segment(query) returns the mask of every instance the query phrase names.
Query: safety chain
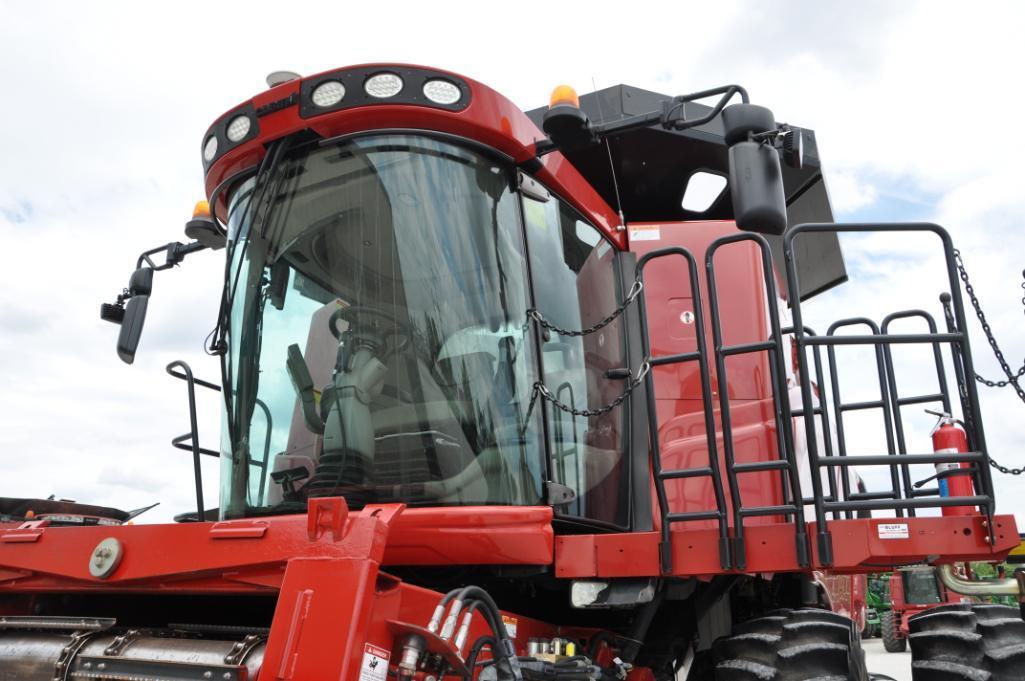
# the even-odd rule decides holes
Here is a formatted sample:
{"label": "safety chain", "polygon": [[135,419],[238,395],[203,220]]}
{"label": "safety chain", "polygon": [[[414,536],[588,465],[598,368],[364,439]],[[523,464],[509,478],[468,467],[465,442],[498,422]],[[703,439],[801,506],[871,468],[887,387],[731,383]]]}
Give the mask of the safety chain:
{"label": "safety chain", "polygon": [[535,308],[527,309],[527,315],[543,327],[557,333],[561,336],[579,337],[591,334],[603,328],[619,317],[639,295],[643,290],[643,283],[640,279],[636,279],[624,300],[610,315],[590,327],[580,330],[569,330],[559,327],[545,319],[540,311]]}
{"label": "safety chain", "polygon": [[[1025,364],[1015,372],[1012,371],[997,343],[969,279],[960,251],[955,248],[954,255],[956,265],[968,296],[990,345],[1008,380],[995,381],[987,379],[978,374],[974,375],[977,381],[991,387],[1004,387],[1008,385],[1012,385],[1024,403],[1025,401],[1025,392],[1018,383],[1018,379],[1025,376]],[[1023,306],[1025,306],[1025,295],[1022,299]],[[1025,293],[1025,281],[1022,286]]]}
{"label": "safety chain", "polygon": [[650,361],[644,360],[640,366],[636,375],[632,378],[624,391],[607,405],[593,409],[581,410],[561,402],[543,382],[535,382],[531,405],[539,395],[557,408],[572,415],[585,417],[600,416],[609,413],[625,401],[630,395],[644,380],[651,368]]}
{"label": "safety chain", "polygon": [[1002,465],[990,458],[989,465],[1004,474],[1016,476],[1022,475],[1025,471],[1025,468],[1010,468]]}
{"label": "safety chain", "polygon": [[[976,373],[975,380],[989,387],[995,387],[999,388],[1011,385],[1021,400],[1025,403],[1025,391],[1019,383],[1019,379],[1025,375],[1025,364],[1014,373],[1011,369],[995,338],[968,276],[960,251],[955,248],[954,253],[955,263],[967,294],[989,343],[1007,379],[998,381],[990,380]],[[1013,468],[1002,465],[990,458],[989,465],[1002,473],[1017,476],[1025,473],[1025,468]],[[1025,281],[1020,285],[1025,293]],[[1025,294],[1021,303],[1025,306]]]}

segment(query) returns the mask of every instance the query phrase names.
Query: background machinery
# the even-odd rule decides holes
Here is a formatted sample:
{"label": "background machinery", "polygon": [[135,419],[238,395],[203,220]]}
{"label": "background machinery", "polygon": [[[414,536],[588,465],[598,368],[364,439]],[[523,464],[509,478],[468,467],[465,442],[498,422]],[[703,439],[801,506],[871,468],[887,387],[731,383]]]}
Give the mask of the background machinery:
{"label": "background machinery", "polygon": [[[188,384],[192,424],[174,443],[195,458],[196,510],[167,525],[126,525],[123,511],[66,504],[58,516],[36,517],[33,500],[16,500],[0,531],[0,674],[17,679],[431,680],[462,679],[800,681],[868,678],[859,636],[862,614],[865,574],[905,564],[1001,560],[1019,541],[1013,517],[996,514],[968,336],[950,236],[935,224],[833,224],[813,131],[779,123],[735,84],[673,98],[622,85],[581,97],[561,86],[547,109],[524,113],[495,91],[459,74],[410,65],[372,63],[314,75],[274,74],[269,88],[218,117],[200,143],[208,201],[185,227],[190,240],[143,252],[124,292],[100,313],[120,326],[117,354],[133,362],[156,274],[201,251],[224,249],[221,311],[207,349],[221,359],[221,381],[202,381],[181,361],[167,370]],[[806,326],[802,303],[847,279],[837,234],[857,233],[927,237],[945,268],[937,310],[896,311],[880,321],[850,315],[816,331]],[[1019,626],[986,627],[983,613],[967,610],[932,621],[915,652],[915,678],[1007,681],[1025,667],[1025,639]],[[910,449],[908,409],[939,409],[965,437],[962,449],[923,452]],[[220,390],[224,405],[222,447],[213,451],[197,441],[195,389]],[[852,345],[868,349],[873,366],[859,375],[879,396],[855,401],[841,390],[837,352]],[[920,395],[903,387],[896,346],[923,354],[935,372],[936,388]],[[856,452],[851,413],[880,413],[885,444],[879,452]],[[220,501],[214,510],[202,496],[201,457],[221,459]],[[973,630],[957,650],[937,644],[954,625]],[[915,485],[931,474],[962,484]],[[884,470],[880,486],[857,472]]]}
{"label": "background machinery", "polygon": [[[909,633],[908,622],[910,618],[940,604],[953,603],[962,603],[962,597],[947,590],[939,580],[934,568],[926,566],[903,568],[893,572],[889,578],[889,590],[890,600],[889,609],[881,615],[880,629],[885,649],[889,652],[903,652],[907,647],[907,638]],[[965,598],[963,602],[971,602],[971,599]]]}

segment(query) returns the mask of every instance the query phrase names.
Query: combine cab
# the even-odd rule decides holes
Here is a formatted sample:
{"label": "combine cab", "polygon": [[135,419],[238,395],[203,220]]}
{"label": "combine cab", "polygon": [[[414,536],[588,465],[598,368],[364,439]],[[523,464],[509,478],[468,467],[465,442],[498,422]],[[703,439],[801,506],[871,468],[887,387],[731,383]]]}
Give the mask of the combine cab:
{"label": "combine cab", "polygon": [[[309,77],[276,74],[268,89],[217,118],[200,142],[207,197],[185,229],[192,240],[143,252],[126,289],[101,315],[120,326],[117,354],[133,362],[156,275],[201,251],[223,250],[220,315],[208,349],[222,360],[220,380],[204,382],[180,361],[167,368],[189,388],[192,429],[175,441],[195,462],[196,509],[168,525],[89,524],[74,527],[24,511],[0,530],[0,676],[19,679],[436,680],[444,678],[516,680],[868,681],[860,638],[865,573],[906,564],[1001,560],[1019,541],[1013,517],[996,515],[971,354],[950,237],[935,224],[834,225],[812,131],[778,123],[737,85],[672,98],[623,86],[582,97],[559,87],[548,109],[525,113],[485,85],[456,74],[414,66],[381,64],[350,67]],[[805,323],[804,302],[846,279],[838,233],[928,236],[947,274],[933,283],[942,304],[870,321],[853,311],[814,331]],[[987,658],[982,634],[976,644],[981,672],[927,650],[916,659],[916,677],[1005,681],[1025,651]],[[911,451],[908,409],[937,408],[964,440],[962,448]],[[878,388],[878,397],[855,402],[841,390],[838,351],[867,346],[875,362],[857,378]],[[221,391],[224,430],[219,451],[201,446],[195,410],[196,389]],[[920,395],[903,387],[896,346],[920,352],[936,367],[936,388]],[[881,414],[886,448],[866,454],[852,447],[851,412]],[[202,495],[201,458],[221,459],[220,500],[215,510]],[[858,473],[867,467],[885,471],[886,485],[867,485]],[[915,485],[937,470],[938,485]]]}

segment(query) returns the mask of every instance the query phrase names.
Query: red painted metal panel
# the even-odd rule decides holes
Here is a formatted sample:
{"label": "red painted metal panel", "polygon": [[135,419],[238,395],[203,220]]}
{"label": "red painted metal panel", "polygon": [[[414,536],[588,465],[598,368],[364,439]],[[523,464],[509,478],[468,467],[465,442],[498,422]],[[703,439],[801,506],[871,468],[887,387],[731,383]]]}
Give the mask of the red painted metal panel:
{"label": "red painted metal panel", "polygon": [[[535,142],[546,137],[516,105],[486,85],[460,75],[448,73],[467,83],[471,90],[470,104],[461,111],[455,112],[428,106],[380,103],[325,113],[306,119],[300,118],[298,105],[289,106],[259,118],[259,136],[229,151],[211,165],[206,176],[207,197],[225,179],[242,170],[256,165],[265,153],[265,147],[270,141],[307,129],[311,130],[326,138],[357,132],[380,129],[416,129],[458,135],[497,149],[520,163],[536,159]],[[572,204],[623,249],[626,243],[624,232],[618,230],[620,221],[616,213],[563,157],[558,151],[544,156],[538,178],[557,194]],[[249,101],[257,108],[299,94],[301,80],[295,80],[257,94]],[[397,64],[364,64],[348,67],[353,69],[374,66],[399,68],[412,66]],[[225,218],[225,206],[222,198],[214,208],[221,219]]]}
{"label": "red painted metal panel", "polygon": [[[0,567],[20,576],[0,583],[0,590],[104,589],[144,590],[158,584],[167,589],[181,591],[240,591],[273,588],[281,583],[282,568],[290,558],[342,558],[363,556],[375,538],[360,528],[371,519],[388,521],[392,528],[386,550],[377,560],[392,564],[415,565],[486,564],[551,564],[554,551],[554,538],[551,526],[552,508],[542,507],[474,507],[402,509],[401,505],[369,507],[354,514],[324,498],[313,505],[317,512],[312,514],[208,523],[106,527],[49,527],[32,529],[31,539],[21,539],[28,530],[16,528],[0,530]],[[106,537],[116,537],[124,546],[124,559],[108,580],[97,580],[88,574],[89,557],[97,544]]]}
{"label": "red painted metal panel", "polygon": [[[750,526],[746,533],[747,573],[809,572],[813,569],[828,569],[831,573],[854,572],[878,572],[897,565],[924,562],[938,556],[941,562],[1000,560],[1019,543],[1014,516],[995,516],[996,544],[987,543],[983,518],[929,517],[895,519],[860,519],[829,521],[829,528],[833,538],[835,561],[832,566],[822,566],[815,552],[812,567],[801,568],[797,562],[795,525],[786,523]],[[654,576],[658,574],[658,532],[645,533],[559,536],[555,548],[556,575],[565,578]],[[717,533],[713,528],[699,529],[674,529],[672,533],[673,574],[683,576],[708,576],[720,574]],[[907,523],[909,538],[905,540],[879,539],[878,526],[895,522]],[[814,538],[815,524],[809,523],[808,535]]]}

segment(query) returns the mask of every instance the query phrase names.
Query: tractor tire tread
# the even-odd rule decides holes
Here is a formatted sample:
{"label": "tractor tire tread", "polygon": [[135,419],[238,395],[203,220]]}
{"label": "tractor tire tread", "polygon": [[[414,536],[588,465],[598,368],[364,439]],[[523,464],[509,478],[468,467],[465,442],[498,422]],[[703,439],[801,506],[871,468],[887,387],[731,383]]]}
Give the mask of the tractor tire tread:
{"label": "tractor tire tread", "polygon": [[[1020,681],[1025,664],[1025,624],[1018,610],[1007,606],[978,604],[956,604],[926,611],[910,619],[913,681]],[[959,612],[969,617],[949,617]],[[973,623],[971,630],[965,630],[967,623]]]}
{"label": "tractor tire tread", "polygon": [[895,653],[904,652],[907,647],[907,639],[900,636],[899,626],[899,622],[896,615],[892,610],[884,613],[881,619],[881,636],[883,641],[884,649],[890,653]]}
{"label": "tractor tire tread", "polygon": [[829,611],[808,609],[804,610],[776,611],[734,626],[734,635],[717,639],[712,648],[716,660],[715,681],[867,681],[863,651],[860,644],[860,634],[852,621]]}

